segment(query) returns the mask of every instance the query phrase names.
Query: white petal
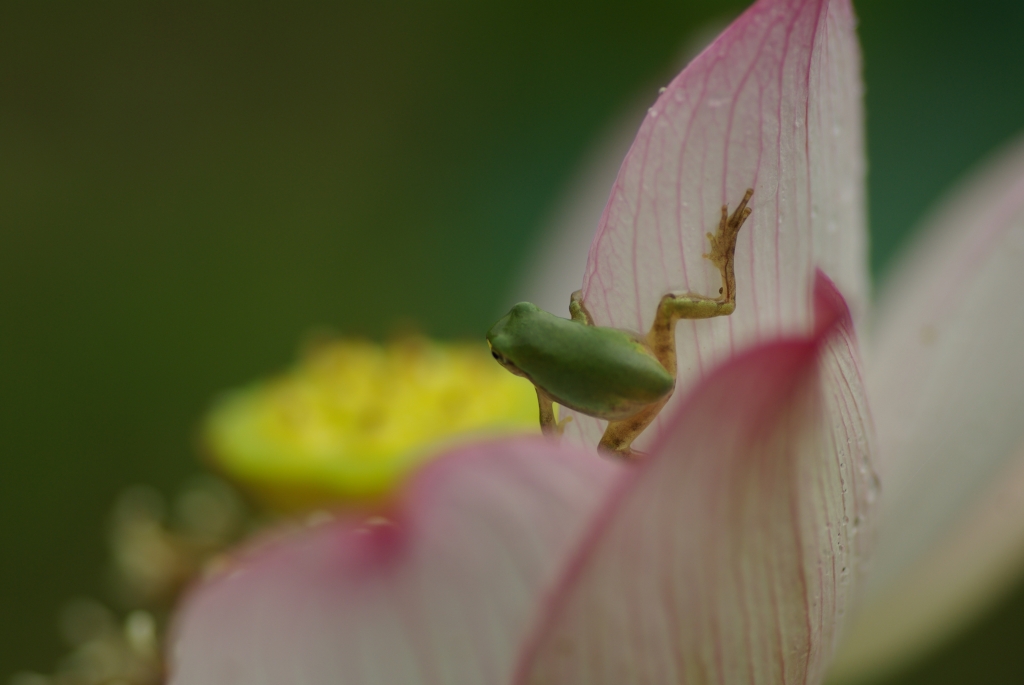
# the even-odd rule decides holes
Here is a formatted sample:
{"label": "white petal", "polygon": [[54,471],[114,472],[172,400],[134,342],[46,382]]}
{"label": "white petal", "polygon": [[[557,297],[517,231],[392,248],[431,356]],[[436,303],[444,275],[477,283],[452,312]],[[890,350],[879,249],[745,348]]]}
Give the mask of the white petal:
{"label": "white petal", "polygon": [[837,669],[837,677],[851,678],[894,666],[917,655],[956,628],[957,623],[981,611],[1024,567],[1024,300],[1024,145],[1023,141],[960,192],[936,217],[885,288],[869,378],[869,395],[878,432],[884,490],[876,566],[869,585],[870,601],[858,620]]}

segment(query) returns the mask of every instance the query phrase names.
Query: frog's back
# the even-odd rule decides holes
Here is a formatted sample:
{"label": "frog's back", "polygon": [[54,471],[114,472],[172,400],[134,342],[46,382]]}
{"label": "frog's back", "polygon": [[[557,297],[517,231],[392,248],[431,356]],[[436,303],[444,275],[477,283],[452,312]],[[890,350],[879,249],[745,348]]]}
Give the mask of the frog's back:
{"label": "frog's back", "polygon": [[490,330],[488,339],[497,355],[510,362],[556,402],[589,415],[611,420],[625,419],[668,395],[674,387],[674,378],[633,334],[617,329],[589,326],[550,314],[529,303],[519,303]]}

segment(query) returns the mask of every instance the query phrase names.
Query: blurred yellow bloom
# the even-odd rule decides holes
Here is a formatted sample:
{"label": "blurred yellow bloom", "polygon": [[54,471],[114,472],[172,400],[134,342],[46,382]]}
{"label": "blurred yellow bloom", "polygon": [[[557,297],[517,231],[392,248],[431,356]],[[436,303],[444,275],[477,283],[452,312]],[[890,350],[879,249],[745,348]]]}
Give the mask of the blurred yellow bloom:
{"label": "blurred yellow bloom", "polygon": [[442,344],[411,336],[384,346],[361,340],[339,340],[315,346],[285,375],[230,393],[217,404],[205,423],[205,441],[215,466],[273,509],[290,513],[340,503],[384,498],[417,466],[440,448],[469,436],[538,431],[537,398],[530,382],[509,374],[493,362],[484,344]]}

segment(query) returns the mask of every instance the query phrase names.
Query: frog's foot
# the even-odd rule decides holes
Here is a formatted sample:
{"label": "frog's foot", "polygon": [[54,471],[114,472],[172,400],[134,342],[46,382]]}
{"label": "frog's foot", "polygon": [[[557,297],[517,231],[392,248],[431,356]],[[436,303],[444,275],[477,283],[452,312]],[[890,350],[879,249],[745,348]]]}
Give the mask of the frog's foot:
{"label": "frog's foot", "polygon": [[547,423],[542,422],[541,427],[542,433],[547,436],[558,438],[562,435],[567,424],[572,421],[573,417],[568,416],[561,420],[552,420],[551,422]]}
{"label": "frog's foot", "polygon": [[720,223],[716,234],[706,233],[712,250],[702,256],[719,268],[722,276],[723,285],[719,292],[719,301],[735,303],[735,280],[733,264],[737,238],[739,231],[752,210],[748,205],[753,193],[753,188],[748,188],[742,200],[731,215],[728,214],[728,205],[722,205]]}
{"label": "frog's foot", "polygon": [[618,451],[605,447],[599,445],[599,452],[605,455],[624,462],[639,462],[646,458],[648,454],[632,448],[626,448]]}

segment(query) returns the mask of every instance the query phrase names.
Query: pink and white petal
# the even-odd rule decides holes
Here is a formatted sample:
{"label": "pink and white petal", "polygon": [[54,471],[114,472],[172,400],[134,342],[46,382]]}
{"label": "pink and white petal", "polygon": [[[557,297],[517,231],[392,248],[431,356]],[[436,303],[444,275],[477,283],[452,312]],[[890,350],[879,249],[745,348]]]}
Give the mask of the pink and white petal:
{"label": "pink and white petal", "polygon": [[[870,431],[850,320],[832,309],[833,324],[813,336],[763,344],[732,359],[709,375],[674,413],[669,430],[659,437],[653,454],[620,485],[588,536],[525,654],[519,682],[529,684],[595,685],[648,684],[819,683],[834,648],[838,627],[853,598],[871,537],[866,532],[876,485],[871,462]],[[819,298],[826,315],[841,297]]]}
{"label": "pink and white petal", "polygon": [[509,681],[520,644],[536,619],[541,596],[552,586],[573,544],[621,471],[621,465],[530,437],[467,447],[431,463],[415,478],[400,507],[386,523],[376,519],[334,521],[269,541],[190,594],[177,618],[171,646],[172,685],[323,685],[417,684],[490,685]]}
{"label": "pink and white petal", "polygon": [[[590,251],[583,288],[585,303],[598,324],[647,332],[660,297],[671,290],[715,294],[721,285],[718,270],[701,257],[708,249],[705,233],[716,229],[723,203],[735,208],[748,187],[753,187],[752,214],[741,234],[737,251],[737,310],[730,318],[679,323],[679,397],[726,356],[754,343],[803,330],[810,323],[810,292],[816,266],[832,275],[858,315],[863,310],[867,291],[865,245],[860,57],[854,29],[855,20],[848,0],[761,0],[739,17],[669,85],[651,108],[621,168]],[[602,430],[595,420],[578,417],[571,431],[591,445]]]}
{"label": "pink and white petal", "polygon": [[[1024,139],[960,190],[937,214],[883,291],[868,386],[878,432],[882,474],[885,484],[877,558],[868,589],[869,602],[860,615],[837,666],[836,677],[852,678],[895,666],[918,655],[981,610],[1024,569],[1024,408],[1024,192]],[[998,501],[1002,514],[990,510]]]}

